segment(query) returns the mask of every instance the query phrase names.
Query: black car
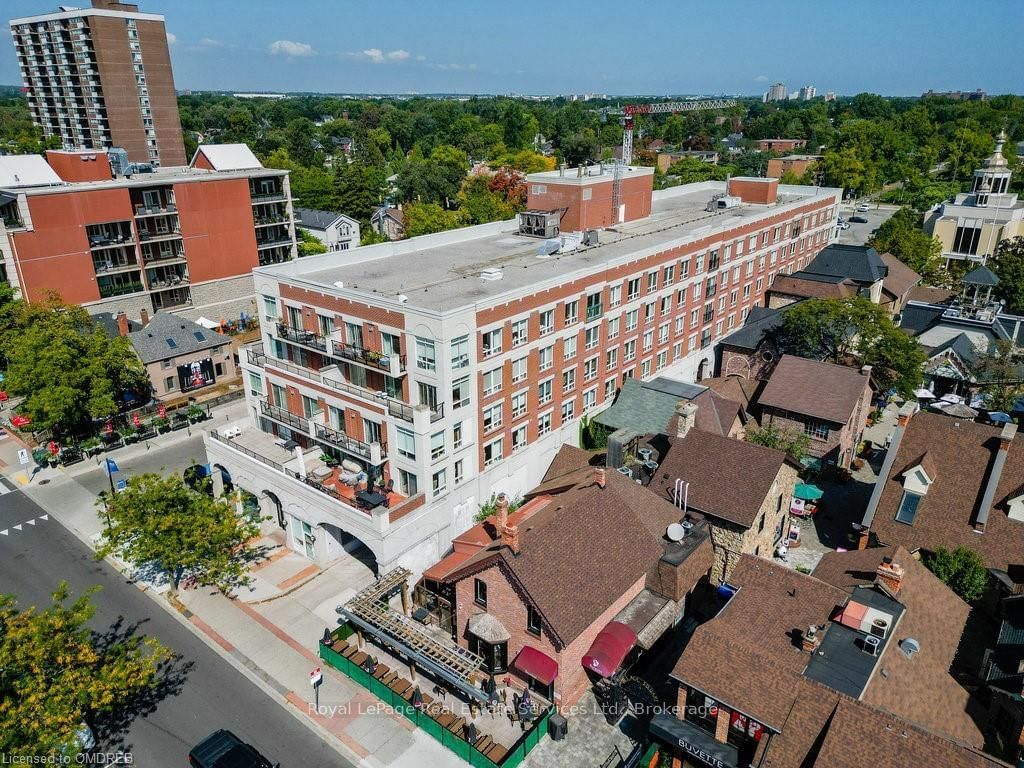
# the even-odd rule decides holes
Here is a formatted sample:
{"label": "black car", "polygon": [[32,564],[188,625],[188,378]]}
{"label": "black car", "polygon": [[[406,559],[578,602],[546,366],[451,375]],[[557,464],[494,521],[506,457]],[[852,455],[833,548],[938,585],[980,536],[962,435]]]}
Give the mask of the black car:
{"label": "black car", "polygon": [[189,754],[189,763],[194,768],[279,768],[279,764],[271,762],[250,745],[245,743],[230,731],[222,729],[213,733],[193,748]]}
{"label": "black car", "polygon": [[868,223],[868,219],[862,216],[854,215],[847,220],[851,223]]}

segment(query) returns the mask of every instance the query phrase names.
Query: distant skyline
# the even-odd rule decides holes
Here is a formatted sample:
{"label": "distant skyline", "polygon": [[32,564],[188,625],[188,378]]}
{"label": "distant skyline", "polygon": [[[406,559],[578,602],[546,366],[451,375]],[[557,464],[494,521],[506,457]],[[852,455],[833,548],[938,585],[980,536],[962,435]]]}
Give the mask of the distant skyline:
{"label": "distant skyline", "polygon": [[[971,5],[945,0],[860,0],[854,3],[819,0],[684,2],[543,2],[524,0],[516,4],[446,0],[442,3],[396,0],[384,5],[340,0],[139,0],[140,11],[166,15],[176,87],[181,90],[371,93],[671,94],[688,93],[759,95],[775,82],[784,82],[791,93],[807,83],[816,87],[819,97],[829,91],[847,95],[867,91],[890,95],[920,95],[924,90],[984,90],[991,94],[1024,92],[1024,66],[1014,38],[1022,23],[1020,0],[993,0]],[[55,0],[3,0],[5,19],[57,11]],[[0,34],[0,84],[19,85],[21,80],[9,34]]]}

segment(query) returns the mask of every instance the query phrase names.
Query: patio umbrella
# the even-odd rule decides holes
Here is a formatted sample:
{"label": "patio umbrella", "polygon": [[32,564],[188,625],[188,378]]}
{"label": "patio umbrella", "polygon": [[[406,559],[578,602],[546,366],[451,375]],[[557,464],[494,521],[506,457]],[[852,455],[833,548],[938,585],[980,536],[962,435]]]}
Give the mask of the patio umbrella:
{"label": "patio umbrella", "polygon": [[953,393],[948,393],[941,397],[939,401],[943,402],[955,404],[964,404],[964,398],[960,396]]}
{"label": "patio umbrella", "polygon": [[421,689],[417,685],[412,694],[410,703],[411,703],[413,707],[418,708],[423,706],[423,695]]}
{"label": "patio umbrella", "polygon": [[371,656],[367,655],[367,657],[362,664],[364,671],[372,675],[374,673],[376,665],[375,660]]}
{"label": "patio umbrella", "polygon": [[329,628],[325,628],[324,631],[323,636],[321,641],[323,645],[331,645],[333,641],[332,638],[331,633]]}
{"label": "patio umbrella", "polygon": [[794,496],[799,499],[810,501],[817,501],[823,496],[824,491],[815,485],[807,483],[798,483],[794,489]]}
{"label": "patio umbrella", "polygon": [[530,697],[529,688],[525,689],[522,697],[520,698],[518,708],[518,713],[521,719],[525,719],[532,718],[533,714],[533,703]]}
{"label": "patio umbrella", "polygon": [[929,390],[925,388],[919,388],[914,392],[916,399],[935,399],[936,396]]}
{"label": "patio umbrella", "polygon": [[479,734],[475,725],[471,722],[465,726],[464,733],[466,741],[472,745],[478,740]]}
{"label": "patio umbrella", "polygon": [[487,680],[485,689],[488,695],[491,700],[496,700],[497,696],[497,686],[495,678],[492,673]]}
{"label": "patio umbrella", "polygon": [[978,412],[971,408],[961,403],[955,403],[943,409],[943,412],[948,415],[960,418],[977,418]]}
{"label": "patio umbrella", "polygon": [[994,423],[1006,424],[1013,420],[1010,414],[1000,411],[993,411],[988,414],[989,419]]}

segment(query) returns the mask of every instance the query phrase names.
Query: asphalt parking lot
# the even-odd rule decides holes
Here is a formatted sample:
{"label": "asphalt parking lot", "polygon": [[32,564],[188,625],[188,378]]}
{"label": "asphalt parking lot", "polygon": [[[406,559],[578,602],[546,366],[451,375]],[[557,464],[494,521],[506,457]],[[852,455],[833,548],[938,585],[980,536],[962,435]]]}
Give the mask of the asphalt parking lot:
{"label": "asphalt parking lot", "polygon": [[845,203],[840,206],[839,213],[840,218],[848,221],[851,216],[861,216],[868,220],[867,224],[851,223],[849,229],[841,230],[838,242],[844,244],[853,244],[860,245],[866,243],[872,232],[893,215],[898,210],[898,206],[871,203],[870,209],[866,212],[855,212],[856,203],[850,204]]}

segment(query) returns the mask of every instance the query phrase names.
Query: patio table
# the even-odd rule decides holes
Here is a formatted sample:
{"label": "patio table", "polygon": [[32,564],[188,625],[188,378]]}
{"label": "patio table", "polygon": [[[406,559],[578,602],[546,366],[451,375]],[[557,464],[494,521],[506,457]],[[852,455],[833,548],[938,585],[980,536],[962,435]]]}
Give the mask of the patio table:
{"label": "patio table", "polygon": [[503,746],[499,743],[495,742],[488,751],[484,753],[492,762],[498,763],[508,754],[508,749]]}
{"label": "patio table", "polygon": [[351,661],[361,668],[368,656],[364,651],[358,651],[350,657],[350,661]]}
{"label": "patio table", "polygon": [[[407,680],[398,676],[388,686],[391,690],[405,698],[411,698],[411,692],[413,688],[412,684]],[[408,691],[408,697],[405,695]]]}
{"label": "patio table", "polygon": [[447,729],[455,720],[455,716],[446,710],[442,710],[434,719],[444,728]]}
{"label": "patio table", "polygon": [[382,663],[378,663],[374,671],[373,676],[379,680],[383,679],[390,671],[390,667]]}

